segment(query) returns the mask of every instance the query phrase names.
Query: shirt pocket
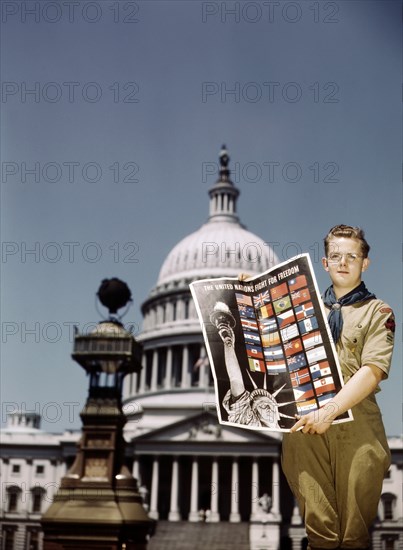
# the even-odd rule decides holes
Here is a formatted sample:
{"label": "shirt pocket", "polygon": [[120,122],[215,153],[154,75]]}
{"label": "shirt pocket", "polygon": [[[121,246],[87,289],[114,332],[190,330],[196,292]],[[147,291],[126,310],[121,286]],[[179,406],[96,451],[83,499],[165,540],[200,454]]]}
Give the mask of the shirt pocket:
{"label": "shirt pocket", "polygon": [[355,355],[360,355],[364,344],[364,336],[361,324],[356,326],[352,329],[348,331],[345,331],[342,337],[343,339],[344,348],[349,352]]}
{"label": "shirt pocket", "polygon": [[351,376],[361,365],[361,356],[365,340],[364,330],[362,325],[359,324],[347,330],[343,329],[342,336],[342,350],[340,350],[339,355],[341,363],[345,363],[344,368],[342,364],[342,370],[348,372],[343,372],[344,375],[348,374]]}

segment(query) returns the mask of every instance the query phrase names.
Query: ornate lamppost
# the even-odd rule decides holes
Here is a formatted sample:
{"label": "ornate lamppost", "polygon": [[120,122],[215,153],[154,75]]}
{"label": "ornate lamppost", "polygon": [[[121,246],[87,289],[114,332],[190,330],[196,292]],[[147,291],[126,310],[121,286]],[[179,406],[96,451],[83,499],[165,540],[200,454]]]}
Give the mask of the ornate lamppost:
{"label": "ornate lamppost", "polygon": [[140,371],[140,348],[130,332],[126,331],[117,315],[117,311],[131,300],[130,290],[124,282],[116,278],[103,281],[98,292],[98,298],[109,310],[109,318],[99,323],[94,331],[88,334],[75,334],[72,358],[89,374],[89,389],[87,401],[80,415],[83,425],[77,456],[72,466],[62,480],[53,502],[42,518],[42,525],[44,532],[44,550],[144,550],[154,525],[144,509],[137,485],[125,463],[125,443],[122,432],[126,421],[122,408],[122,384],[124,375]]}

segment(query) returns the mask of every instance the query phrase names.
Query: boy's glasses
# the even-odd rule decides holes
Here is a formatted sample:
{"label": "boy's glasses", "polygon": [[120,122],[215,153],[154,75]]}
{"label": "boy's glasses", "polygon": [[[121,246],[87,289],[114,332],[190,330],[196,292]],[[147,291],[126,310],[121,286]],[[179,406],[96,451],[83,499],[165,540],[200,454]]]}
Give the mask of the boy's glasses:
{"label": "boy's glasses", "polygon": [[355,262],[358,258],[362,258],[362,256],[358,254],[354,253],[330,253],[327,258],[329,262],[334,263],[336,264],[341,262],[342,258],[344,257],[347,263],[351,264]]}

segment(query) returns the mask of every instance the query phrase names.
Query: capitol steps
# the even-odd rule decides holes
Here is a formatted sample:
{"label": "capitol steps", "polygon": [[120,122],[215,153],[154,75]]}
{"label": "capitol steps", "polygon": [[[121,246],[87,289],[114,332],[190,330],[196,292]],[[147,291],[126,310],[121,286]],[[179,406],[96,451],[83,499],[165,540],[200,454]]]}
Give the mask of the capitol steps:
{"label": "capitol steps", "polygon": [[231,523],[227,522],[213,523],[200,523],[180,522],[158,521],[156,532],[148,544],[148,550],[244,550],[250,550],[249,539],[249,523]]}

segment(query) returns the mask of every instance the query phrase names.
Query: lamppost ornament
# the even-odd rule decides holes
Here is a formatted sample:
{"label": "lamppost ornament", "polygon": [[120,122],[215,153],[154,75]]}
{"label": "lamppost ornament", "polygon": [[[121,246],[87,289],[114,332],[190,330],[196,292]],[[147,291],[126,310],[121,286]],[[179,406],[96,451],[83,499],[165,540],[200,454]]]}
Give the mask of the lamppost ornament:
{"label": "lamppost ornament", "polygon": [[132,302],[131,292],[126,283],[116,278],[112,278],[110,279],[103,279],[97,294],[100,301],[105,307],[107,307],[111,316],[117,313],[117,310],[125,306],[128,302]]}

